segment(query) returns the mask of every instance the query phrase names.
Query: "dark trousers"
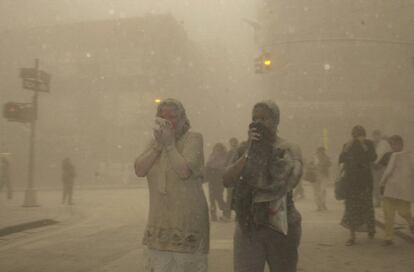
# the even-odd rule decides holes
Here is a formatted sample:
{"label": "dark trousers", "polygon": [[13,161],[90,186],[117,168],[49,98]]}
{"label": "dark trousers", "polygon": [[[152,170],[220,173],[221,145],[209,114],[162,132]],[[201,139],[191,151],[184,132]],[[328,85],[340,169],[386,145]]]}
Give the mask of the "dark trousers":
{"label": "dark trousers", "polygon": [[253,231],[249,234],[243,233],[237,224],[234,237],[234,272],[264,272],[266,262],[270,268],[270,272],[296,272],[296,270],[298,259],[298,249],[301,237],[301,224],[299,220],[297,223],[289,224],[288,235],[286,236],[269,228],[263,228],[259,230]]}
{"label": "dark trousers", "polygon": [[68,204],[72,204],[73,202],[73,192],[74,182],[72,181],[64,181],[63,184],[63,189],[62,202],[64,205],[67,201]]}
{"label": "dark trousers", "polygon": [[209,193],[210,211],[211,219],[213,220],[217,220],[217,205],[220,210],[224,211],[226,206],[226,205],[223,198],[224,188],[223,186],[218,186],[214,184],[209,183]]}
{"label": "dark trousers", "polygon": [[233,192],[233,188],[226,188],[226,203],[225,208],[223,213],[224,217],[229,218],[231,218],[231,207]]}

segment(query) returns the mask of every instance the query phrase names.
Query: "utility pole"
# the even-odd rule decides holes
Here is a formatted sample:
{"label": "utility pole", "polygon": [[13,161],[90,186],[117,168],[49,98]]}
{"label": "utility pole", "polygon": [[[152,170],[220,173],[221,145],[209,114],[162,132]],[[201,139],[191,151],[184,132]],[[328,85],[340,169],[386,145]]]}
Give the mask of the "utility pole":
{"label": "utility pole", "polygon": [[[25,194],[24,202],[23,207],[34,207],[39,206],[37,203],[37,196],[35,188],[34,190],[35,172],[35,154],[36,124],[36,119],[38,118],[33,118],[30,123],[30,127],[29,150],[29,154],[28,177],[28,182]],[[32,105],[35,115],[37,115],[38,109],[38,91],[39,90],[34,90],[32,101]],[[34,68],[37,75],[39,68],[39,60],[35,58],[35,66]],[[36,88],[37,89],[37,85]]]}
{"label": "utility pole", "polygon": [[43,71],[39,70],[39,60],[35,58],[35,64],[34,68],[25,68],[21,69],[21,76],[23,80],[23,88],[28,89],[33,91],[32,104],[32,114],[34,115],[30,120],[30,126],[29,151],[28,178],[27,189],[26,187],[24,202],[23,207],[35,207],[39,206],[37,203],[36,191],[34,187],[35,183],[35,165],[36,151],[35,147],[36,133],[36,125],[38,109],[38,96],[39,92],[49,92],[50,75]]}

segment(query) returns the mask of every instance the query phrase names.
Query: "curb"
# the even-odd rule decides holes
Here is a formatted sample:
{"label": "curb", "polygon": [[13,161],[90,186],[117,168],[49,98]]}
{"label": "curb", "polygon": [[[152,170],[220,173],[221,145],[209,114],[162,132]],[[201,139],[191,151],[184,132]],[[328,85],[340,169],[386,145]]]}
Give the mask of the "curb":
{"label": "curb", "polygon": [[58,224],[59,222],[55,220],[51,219],[43,219],[30,222],[15,225],[7,227],[0,229],[0,237],[6,236],[12,234],[25,231],[31,229],[39,228],[52,225]]}

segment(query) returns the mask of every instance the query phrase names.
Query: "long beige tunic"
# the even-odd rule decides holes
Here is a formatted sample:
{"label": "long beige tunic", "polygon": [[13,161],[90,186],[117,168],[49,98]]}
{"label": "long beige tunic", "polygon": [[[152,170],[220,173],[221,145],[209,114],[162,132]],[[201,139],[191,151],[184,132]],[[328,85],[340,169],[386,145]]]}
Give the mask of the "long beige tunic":
{"label": "long beige tunic", "polygon": [[208,208],[202,185],[204,160],[202,135],[194,132],[188,132],[180,138],[176,145],[178,151],[185,159],[189,165],[192,171],[192,175],[186,179],[181,179],[172,167],[164,150],[151,168],[147,176],[150,198],[150,203],[148,221],[143,242],[148,248],[157,250],[187,253],[208,253],[209,247],[209,229]]}

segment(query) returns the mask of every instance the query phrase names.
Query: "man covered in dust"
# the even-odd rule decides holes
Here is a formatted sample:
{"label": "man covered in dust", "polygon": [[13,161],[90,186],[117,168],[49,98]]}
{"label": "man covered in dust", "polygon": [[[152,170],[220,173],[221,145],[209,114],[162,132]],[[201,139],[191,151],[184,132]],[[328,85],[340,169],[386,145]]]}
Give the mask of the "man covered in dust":
{"label": "man covered in dust", "polygon": [[380,188],[379,184],[382,178],[385,168],[380,162],[383,158],[386,153],[391,151],[391,148],[388,142],[384,138],[380,130],[374,130],[372,135],[372,139],[374,144],[377,157],[376,161],[373,164],[373,182],[374,190],[373,188],[374,207],[380,207],[382,199],[380,192]]}
{"label": "man covered in dust", "polygon": [[249,137],[248,142],[241,145],[234,163],[228,167],[223,180],[225,186],[234,187],[233,200],[232,206],[236,213],[237,219],[237,224],[234,237],[234,272],[263,272],[267,263],[271,272],[296,272],[298,257],[298,250],[301,234],[301,217],[294,205],[292,197],[292,191],[298,183],[302,175],[302,156],[299,148],[276,135],[280,117],[278,105],[271,101],[263,101],[254,106],[252,116],[252,123],[249,127]]}
{"label": "man covered in dust", "polygon": [[157,109],[156,127],[154,131],[154,138],[140,156],[135,160],[135,171],[138,177],[147,177],[148,182],[150,202],[148,219],[143,242],[147,249],[145,272],[207,272],[207,256],[209,249],[209,223],[207,202],[202,187],[204,161],[203,144],[203,139],[200,133],[190,131],[190,124],[183,106],[179,101],[172,99],[166,99],[161,102]]}

